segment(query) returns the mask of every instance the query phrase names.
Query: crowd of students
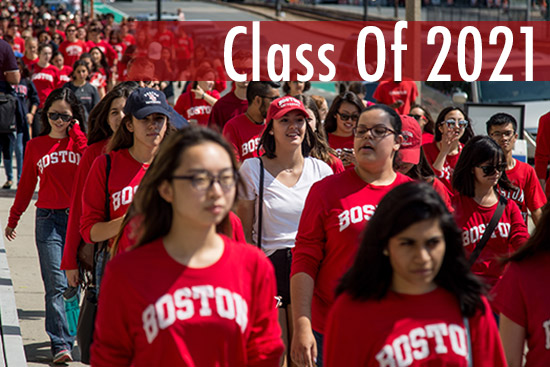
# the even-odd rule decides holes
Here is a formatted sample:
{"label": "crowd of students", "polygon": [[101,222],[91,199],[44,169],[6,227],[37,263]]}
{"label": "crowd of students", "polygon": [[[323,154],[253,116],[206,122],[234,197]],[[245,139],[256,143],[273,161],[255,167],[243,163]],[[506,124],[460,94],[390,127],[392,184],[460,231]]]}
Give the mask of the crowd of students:
{"label": "crowd of students", "polygon": [[[501,112],[487,120],[487,136],[474,136],[468,116],[460,107],[445,107],[434,120],[423,106],[413,104],[418,94],[411,83],[383,82],[375,94],[381,103],[368,103],[349,85],[331,102],[310,94],[310,83],[259,81],[232,83],[227,94],[216,63],[192,54],[193,79],[178,99],[171,99],[165,82],[146,80],[120,82],[121,69],[132,79],[132,66],[147,62],[138,57],[127,63],[122,57],[134,41],[130,24],[94,20],[82,25],[80,19],[57,16],[45,23],[45,9],[30,7],[6,24],[4,32],[22,62],[8,66],[8,72],[20,70],[22,81],[6,80],[20,94],[21,126],[10,141],[27,146],[17,159],[18,187],[5,230],[8,240],[15,240],[17,224],[30,203],[39,180],[35,233],[46,297],[46,324],[54,363],[71,362],[74,337],[69,334],[62,297],[67,286],[78,287],[86,275],[77,252],[86,243],[106,246],[96,251],[94,277],[100,292],[91,356],[92,366],[292,366],[428,366],[522,366],[525,341],[528,345],[527,366],[541,366],[550,361],[550,298],[533,295],[548,282],[548,230],[550,214],[541,182],[547,175],[512,157],[518,126],[514,117]],[[526,228],[530,217],[536,227],[531,239]],[[236,65],[246,65],[248,55],[238,55]],[[71,63],[75,68],[69,72],[63,62]]]}

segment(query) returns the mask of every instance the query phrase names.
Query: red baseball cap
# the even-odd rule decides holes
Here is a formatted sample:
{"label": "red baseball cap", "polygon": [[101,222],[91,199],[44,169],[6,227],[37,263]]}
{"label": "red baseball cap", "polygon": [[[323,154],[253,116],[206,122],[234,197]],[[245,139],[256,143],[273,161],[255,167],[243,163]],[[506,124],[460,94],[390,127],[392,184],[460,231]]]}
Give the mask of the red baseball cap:
{"label": "red baseball cap", "polygon": [[281,118],[288,113],[292,111],[299,111],[303,113],[307,118],[308,114],[301,101],[293,97],[289,96],[284,96],[286,97],[281,97],[273,101],[270,105],[267,114],[266,121],[268,122],[273,119],[277,120]]}
{"label": "red baseball cap", "polygon": [[419,124],[416,119],[410,116],[406,115],[401,115],[402,125],[402,135],[404,139],[400,147],[400,154],[402,162],[406,163],[419,164],[420,155],[422,132]]}

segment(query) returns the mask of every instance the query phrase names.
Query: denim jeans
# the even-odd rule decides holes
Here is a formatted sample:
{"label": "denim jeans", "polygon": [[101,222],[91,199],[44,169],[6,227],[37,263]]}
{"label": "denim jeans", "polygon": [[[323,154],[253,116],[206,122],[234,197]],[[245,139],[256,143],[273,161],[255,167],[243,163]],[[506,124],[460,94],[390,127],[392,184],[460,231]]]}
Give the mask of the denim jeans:
{"label": "denim jeans", "polygon": [[12,158],[14,149],[16,142],[16,132],[10,132],[8,133],[4,133],[0,134],[0,144],[2,147],[3,164],[5,169],[6,177],[8,181],[13,181],[13,171]]}
{"label": "denim jeans", "polygon": [[60,265],[63,253],[68,217],[68,210],[64,209],[49,209],[37,208],[36,213],[36,220],[35,235],[41,270],[42,277],[45,289],[46,319],[46,331],[50,338],[51,342],[52,355],[64,349],[72,350],[74,339],[69,333],[64,307],[63,294],[67,286],[67,280],[64,271],[60,270]]}
{"label": "denim jeans", "polygon": [[17,182],[19,183],[22,171],[23,159],[23,133],[21,132],[22,133],[17,133],[16,140],[14,147],[16,160],[17,170]]}
{"label": "denim jeans", "polygon": [[323,350],[324,334],[322,334],[314,330],[313,331],[314,337],[316,341],[317,347],[317,357],[316,366],[318,367],[322,367],[323,365]]}

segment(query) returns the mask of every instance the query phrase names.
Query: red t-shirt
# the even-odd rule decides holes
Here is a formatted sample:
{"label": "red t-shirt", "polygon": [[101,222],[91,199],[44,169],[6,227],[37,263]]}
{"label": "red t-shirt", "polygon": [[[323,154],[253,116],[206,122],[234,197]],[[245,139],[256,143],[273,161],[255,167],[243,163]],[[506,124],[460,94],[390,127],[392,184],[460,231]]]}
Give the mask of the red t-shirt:
{"label": "red t-shirt", "polygon": [[94,72],[90,77],[90,84],[97,88],[98,90],[101,88],[105,88],[107,84],[107,75],[101,72]]}
{"label": "red t-shirt", "polygon": [[61,84],[64,84],[71,81],[71,75],[73,71],[72,67],[67,65],[64,65],[62,69],[61,71],[60,69],[59,79]]}
{"label": "red t-shirt", "polygon": [[440,151],[436,144],[435,140],[434,142],[422,145],[422,148],[428,161],[428,162],[434,171],[436,177],[440,179],[447,188],[451,196],[454,191],[452,187],[452,175],[453,173],[463,147],[463,144],[459,143],[459,154],[453,155],[447,155],[446,159],[444,163],[442,171],[439,171],[433,168],[433,164],[437,158]]}
{"label": "red t-shirt", "polygon": [[[203,99],[196,99],[193,92],[190,89],[180,96],[174,108],[177,112],[189,121],[192,119],[197,120],[197,125],[207,126],[210,114],[212,110],[212,106]],[[212,90],[205,93],[217,99],[220,97],[219,92]]]}
{"label": "red t-shirt", "polygon": [[[127,148],[109,153],[111,157],[111,168],[108,182],[110,217],[111,220],[121,217],[125,214],[132,201],[139,184],[149,166],[148,164],[143,164],[137,161],[132,157]],[[89,172],[84,185],[82,200],[82,214],[80,222],[80,232],[85,242],[90,243],[94,243],[90,238],[90,229],[97,223],[106,221],[105,202],[106,157],[102,155],[96,158]]]}
{"label": "red t-shirt", "polygon": [[173,32],[169,30],[164,30],[161,34],[160,32],[155,35],[155,41],[160,43],[163,47],[167,48],[171,48],[174,46],[175,42],[175,36]]}
{"label": "red t-shirt", "polygon": [[118,55],[111,45],[106,41],[104,40],[100,40],[100,42],[96,43],[90,40],[85,43],[89,51],[90,50],[94,47],[98,47],[103,53],[107,58],[107,59],[109,66],[115,65],[114,64],[114,60],[116,60]]}
{"label": "red t-shirt", "polygon": [[337,299],[329,314],[324,343],[324,367],[357,366],[384,367],[390,366],[431,367],[468,367],[468,354],[471,353],[474,367],[494,367],[507,365],[496,324],[487,300],[483,298],[485,311],[478,310],[469,320],[472,350],[468,351],[467,332],[456,296],[444,289],[438,288],[434,291],[420,295],[406,295],[389,291],[381,301],[373,300],[361,301],[353,299],[349,294],[343,294]]}
{"label": "red t-shirt", "polygon": [[248,107],[248,103],[246,99],[242,100],[236,97],[236,95],[232,92],[230,92],[218,100],[213,107],[209,119],[208,126],[213,129],[221,132],[224,126],[229,120],[238,115],[245,113]]}
{"label": "red t-shirt", "polygon": [[547,202],[546,197],[538,180],[534,169],[528,164],[515,160],[516,164],[514,168],[506,171],[507,178],[518,188],[510,192],[500,189],[499,192],[508,199],[514,200],[519,207],[524,220],[527,223],[528,210],[532,212],[542,207]]}
{"label": "red t-shirt", "polygon": [[121,43],[117,43],[111,44],[114,50],[116,51],[117,55],[117,59],[120,61],[122,58],[127,47],[127,45],[123,42],[119,42]]}
{"label": "red t-shirt", "polygon": [[257,124],[251,121],[244,113],[229,120],[223,129],[223,135],[232,145],[235,151],[235,155],[238,161],[241,162],[249,158],[258,157],[257,148],[259,144],[260,138],[265,128],[266,124]]}
{"label": "red t-shirt", "polygon": [[34,58],[36,59],[31,60],[26,57],[26,55],[25,54],[22,58],[22,60],[29,70],[33,70],[32,69],[37,62],[39,61],[39,57]]}
{"label": "red t-shirt", "polygon": [[421,143],[423,144],[432,143],[434,140],[434,135],[428,132],[423,132],[422,137]]}
{"label": "red t-shirt", "polygon": [[135,45],[136,41],[135,42],[135,37],[131,34],[128,33],[125,37],[124,35],[123,41],[127,46],[134,45]]}
{"label": "red t-shirt", "polygon": [[[508,200],[502,216],[491,237],[486,244],[472,268],[472,272],[481,277],[486,283],[492,287],[502,275],[504,269],[498,259],[514,252],[520,248],[529,237],[526,225],[516,204],[513,200]],[[472,198],[457,194],[452,198],[455,218],[458,226],[462,232],[464,250],[468,256],[472,253],[480,240],[497,207],[498,203],[490,207],[481,206]]]}
{"label": "red t-shirt", "polygon": [[345,169],[345,168],[342,162],[339,158],[334,155],[329,153],[330,155],[331,161],[329,164],[329,165],[333,172],[335,174],[343,172]]}
{"label": "red t-shirt", "polygon": [[[535,170],[538,178],[547,181],[547,170],[548,165],[550,162],[550,112],[540,117],[538,127],[537,135],[536,139],[535,162]],[[550,186],[547,182],[546,189],[546,196],[549,197],[550,190]]]}
{"label": "red t-shirt", "polygon": [[10,210],[8,224],[9,228],[15,228],[21,216],[28,206],[35,190],[39,177],[40,185],[38,193],[38,199],[35,205],[39,208],[50,209],[62,209],[69,208],[71,199],[71,191],[75,174],[83,152],[86,148],[86,137],[77,124],[69,132],[69,137],[61,139],[55,139],[47,135],[36,137],[28,142],[25,151],[22,173],[14,202]]}
{"label": "red t-shirt", "polygon": [[525,367],[547,367],[550,360],[550,294],[547,290],[550,279],[550,254],[546,251],[520,262],[511,262],[507,268],[502,278],[493,289],[494,300],[493,305],[505,316],[525,329],[528,348]]}
{"label": "red t-shirt", "polygon": [[306,200],[299,224],[295,247],[293,253],[291,276],[303,272],[311,276],[315,281],[315,286],[312,303],[312,325],[314,330],[323,333],[326,319],[330,307],[334,301],[334,292],[340,278],[351,266],[360,242],[360,236],[383,196],[397,186],[412,180],[408,177],[398,173],[393,183],[385,186],[377,186],[365,183],[357,174],[354,169],[349,169],[341,173],[327,177],[313,185]]}
{"label": "red t-shirt", "polygon": [[73,42],[65,41],[61,43],[59,47],[59,51],[63,54],[64,58],[64,63],[67,65],[72,67],[77,60],[79,60],[80,56],[84,53],[88,51],[88,49],[85,42],[77,39],[77,40]]}
{"label": "red t-shirt", "polygon": [[252,246],[238,243],[222,236],[225,246],[221,259],[206,268],[190,268],[174,260],[166,251],[161,239],[119,255],[108,263],[102,283],[91,353],[91,365],[96,366],[198,366],[202,367],[235,366],[277,366],[283,349],[275,304],[276,284],[273,267],[263,253]]}
{"label": "red t-shirt", "polygon": [[18,51],[23,54],[25,51],[25,41],[23,38],[16,36],[13,38],[14,46],[13,44],[13,49],[14,51]]}
{"label": "red t-shirt", "polygon": [[63,84],[60,83],[60,71],[54,66],[50,64],[50,65],[44,68],[40,67],[38,64],[34,64],[34,68],[33,73],[31,79],[35,86],[37,90],[40,102],[39,108],[42,108],[47,98],[51,93],[51,92]]}
{"label": "red t-shirt", "polygon": [[347,148],[352,149],[354,148],[354,136],[352,135],[348,137],[343,137],[335,135],[332,133],[328,133],[327,135],[329,146],[335,150],[339,154],[341,153],[343,148]]}
{"label": "red t-shirt", "polygon": [[80,220],[82,213],[82,194],[85,182],[91,167],[96,157],[105,153],[105,148],[110,139],[106,139],[88,146],[82,157],[76,173],[72,190],[72,194],[64,249],[63,256],[60,268],[63,270],[78,269],[77,255],[78,249],[82,238],[80,234]]}
{"label": "red t-shirt", "polygon": [[452,213],[455,210],[452,206],[451,197],[447,188],[437,177],[435,177],[432,183],[432,185],[435,191],[440,195],[449,211]]}
{"label": "red t-shirt", "polygon": [[373,96],[379,103],[390,105],[399,100],[403,101],[402,107],[394,108],[400,115],[408,114],[410,111],[411,104],[415,101],[418,96],[416,84],[414,81],[403,81],[399,82],[389,81],[382,81],[375,90]]}

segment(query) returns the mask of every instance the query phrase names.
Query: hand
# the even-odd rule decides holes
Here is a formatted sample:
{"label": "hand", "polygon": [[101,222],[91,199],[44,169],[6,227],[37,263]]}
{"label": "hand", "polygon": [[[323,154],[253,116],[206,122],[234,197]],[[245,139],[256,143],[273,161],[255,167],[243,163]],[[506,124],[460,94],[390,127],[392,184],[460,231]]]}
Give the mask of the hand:
{"label": "hand", "polygon": [[296,328],[292,339],[291,350],[291,357],[294,363],[301,367],[315,367],[317,363],[315,363],[317,356],[317,348],[316,341],[311,328]]}
{"label": "hand", "polygon": [[15,228],[12,228],[7,226],[5,230],[5,237],[10,241],[14,240],[16,237],[16,233]]}
{"label": "hand", "polygon": [[79,283],[79,270],[77,269],[68,269],[70,270],[65,270],[65,272],[69,286],[73,287],[77,287]]}
{"label": "hand", "polygon": [[458,141],[461,135],[454,130],[456,129],[452,129],[447,132],[447,133],[442,135],[441,144],[441,152],[448,154],[452,151],[451,150],[452,145]]}
{"label": "hand", "polygon": [[354,165],[356,164],[356,160],[355,155],[353,149],[351,152],[343,150],[342,150],[339,157],[340,157],[344,166],[348,166],[352,164]]}
{"label": "hand", "polygon": [[29,126],[32,126],[33,121],[34,117],[35,116],[31,113],[27,113],[26,117],[27,119],[27,123],[28,121]]}
{"label": "hand", "polygon": [[205,93],[203,89],[197,84],[196,88],[191,90],[191,92],[195,93],[195,99],[202,99]]}
{"label": "hand", "polygon": [[79,125],[79,121],[76,119],[72,119],[72,120],[68,126],[67,128],[67,132],[69,132],[71,128],[75,125]]}

